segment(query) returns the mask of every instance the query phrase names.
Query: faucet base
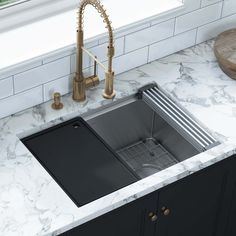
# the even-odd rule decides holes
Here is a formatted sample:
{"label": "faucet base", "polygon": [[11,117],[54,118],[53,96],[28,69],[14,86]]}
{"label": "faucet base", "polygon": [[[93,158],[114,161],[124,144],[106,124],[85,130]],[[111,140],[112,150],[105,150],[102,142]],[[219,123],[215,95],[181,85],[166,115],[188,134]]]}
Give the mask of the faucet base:
{"label": "faucet base", "polygon": [[103,92],[103,97],[107,99],[111,99],[115,97],[116,93],[113,88],[114,72],[112,71],[110,72],[106,72],[105,75],[105,88]]}
{"label": "faucet base", "polygon": [[107,99],[113,99],[116,95],[116,93],[114,89],[112,94],[109,94],[105,93],[105,89],[103,92],[103,97]]}
{"label": "faucet base", "polygon": [[72,97],[74,101],[79,102],[85,101],[86,97],[85,90],[85,81],[83,80],[84,81],[79,81],[74,78],[73,83],[73,95]]}

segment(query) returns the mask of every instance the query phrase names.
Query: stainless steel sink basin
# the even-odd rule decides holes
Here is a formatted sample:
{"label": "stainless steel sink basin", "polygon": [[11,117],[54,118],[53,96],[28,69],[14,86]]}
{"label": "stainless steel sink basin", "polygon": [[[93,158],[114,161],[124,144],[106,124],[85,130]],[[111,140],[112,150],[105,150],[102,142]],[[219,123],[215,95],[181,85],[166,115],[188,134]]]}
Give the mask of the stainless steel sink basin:
{"label": "stainless steel sink basin", "polygon": [[[87,121],[90,126],[103,138],[120,157],[124,161],[133,169],[140,178],[146,177],[195,155],[219,143],[208,133],[188,114],[177,105],[167,96],[162,91],[164,98],[164,111],[158,107],[158,104],[151,104],[155,98],[153,95],[153,99],[138,99],[137,96],[128,99],[113,106],[91,114],[85,114],[83,118]],[[168,111],[174,111],[174,115]],[[190,128],[186,123],[190,123]],[[157,98],[158,103],[161,99]],[[167,104],[166,100],[169,100]]]}

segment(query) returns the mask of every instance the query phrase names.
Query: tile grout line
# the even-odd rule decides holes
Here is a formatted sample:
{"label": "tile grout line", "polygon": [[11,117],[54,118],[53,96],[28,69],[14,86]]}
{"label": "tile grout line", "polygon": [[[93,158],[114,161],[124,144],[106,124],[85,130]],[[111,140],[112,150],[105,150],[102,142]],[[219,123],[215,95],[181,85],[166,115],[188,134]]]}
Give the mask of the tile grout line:
{"label": "tile grout line", "polygon": [[70,55],[70,73],[72,73],[72,55]]}
{"label": "tile grout line", "polygon": [[[31,67],[16,73],[12,73],[15,72],[13,71],[18,69],[22,66],[20,64],[18,68],[17,67],[12,69],[13,72],[10,71],[12,70],[10,70],[6,72],[3,72],[7,74],[8,73],[10,74],[8,75],[7,76],[0,79],[1,80],[5,79],[9,77],[17,75],[28,71],[33,69],[38,68],[42,66],[42,61],[39,62],[41,62],[40,65],[34,66]],[[30,63],[28,64],[33,64],[34,62]],[[24,67],[23,65],[22,67]]]}
{"label": "tile grout line", "polygon": [[203,0],[201,0],[201,5],[200,9],[210,6],[211,6],[218,3],[225,1],[223,0],[219,0],[216,2],[208,4],[209,5],[202,6]]}
{"label": "tile grout line", "polygon": [[124,39],[123,51],[123,55],[127,54],[126,53],[126,36],[124,36],[124,37],[123,41]]}
{"label": "tile grout line", "polygon": [[195,39],[195,45],[197,45],[197,43],[198,31],[199,27],[196,28]]}
{"label": "tile grout line", "polygon": [[236,13],[232,13],[234,14],[231,14],[227,16],[219,18],[213,21],[203,25],[197,27],[200,28],[201,28],[207,25],[210,25],[211,24],[219,21],[227,18],[235,15],[236,17]]}
{"label": "tile grout line", "polygon": [[175,17],[174,22],[174,29],[173,36],[177,35],[176,34],[176,27],[177,17]]}
{"label": "tile grout line", "polygon": [[41,87],[42,93],[42,101],[45,102],[45,101],[44,97],[45,99],[44,94],[44,84],[42,84],[42,89]]}
{"label": "tile grout line", "polygon": [[149,63],[150,49],[150,45],[148,45],[147,51],[148,49],[147,56],[147,65]]}
{"label": "tile grout line", "polygon": [[15,95],[19,94],[26,91],[30,90],[41,85],[47,84],[53,81],[55,81],[59,79],[61,79],[68,76],[70,76],[74,73],[70,73],[68,74],[67,74],[63,76],[61,76],[57,78],[51,80],[43,83],[41,84],[36,85],[26,89],[20,91],[15,93]]}
{"label": "tile grout line", "polygon": [[21,95],[25,93],[30,91],[31,90],[35,89],[36,88],[42,87],[42,83],[41,85],[35,86],[29,89],[22,91],[18,93],[16,93],[13,95],[8,96],[4,98],[2,98],[1,97],[0,102],[4,100],[6,100],[10,98],[15,97],[19,95]]}
{"label": "tile grout line", "polygon": [[[208,21],[210,22],[197,26],[200,27],[201,27],[212,23],[221,19],[222,19],[221,16],[218,16],[218,18],[212,21]],[[220,4],[219,3],[221,2],[216,3],[209,6]],[[185,31],[178,33],[178,34],[186,32],[187,31]],[[204,8],[199,8],[202,9]],[[196,28],[191,28],[194,29]],[[187,29],[190,30],[192,29]],[[177,18],[179,17],[175,17]],[[178,19],[176,19],[176,20],[177,20]]]}
{"label": "tile grout line", "polygon": [[[54,79],[50,81],[44,83],[41,85],[47,85],[53,82],[57,82],[55,81],[60,80],[64,78],[68,77],[68,81],[70,78],[70,77],[74,75],[74,73],[71,73],[65,76],[60,77],[56,79]],[[89,68],[85,68],[88,69],[93,69],[93,67],[87,67]]]}
{"label": "tile grout line", "polygon": [[[200,28],[213,23],[224,19],[228,17],[230,17],[234,15],[236,15],[236,13],[232,13],[234,14],[231,14],[227,16],[223,17],[219,17],[218,19],[214,20],[202,25],[199,25],[198,28]],[[192,29],[190,29],[186,31],[181,32],[175,35],[178,35],[186,32],[191,30],[196,29],[194,28]]]}
{"label": "tile grout line", "polygon": [[13,95],[15,95],[15,83],[14,76],[14,75],[10,77],[12,77],[12,81],[13,91]]}
{"label": "tile grout line", "polygon": [[174,38],[178,36],[180,36],[187,33],[195,30],[197,28],[193,28],[193,29],[188,30],[184,32],[179,33],[172,36],[166,38],[159,41],[157,41],[153,43],[149,44],[149,46],[151,46],[155,44],[163,42],[172,38]]}
{"label": "tile grout line", "polygon": [[198,11],[202,9],[207,8],[211,6],[219,4],[221,1],[215,3],[213,3],[209,5],[205,6],[201,8],[202,7],[197,8],[194,10],[181,14],[176,16],[175,18],[178,18],[184,16],[188,14],[190,14],[194,12]]}
{"label": "tile grout line", "polygon": [[66,56],[61,58],[60,58],[54,61],[52,61],[48,63],[45,64],[41,64],[37,66],[30,68],[26,70],[24,70],[20,72],[13,74],[13,76],[14,76],[24,73],[28,72],[28,71],[36,69],[49,64],[52,63],[53,63],[60,60],[65,58],[70,56]]}
{"label": "tile grout line", "polygon": [[49,62],[45,62],[43,61],[48,59],[45,58],[44,60],[43,58],[42,65],[39,66],[47,65],[54,62],[59,60],[62,59],[63,59],[71,55],[71,52],[70,55],[68,51],[68,55],[58,57],[58,58],[51,60],[47,61]]}
{"label": "tile grout line", "polygon": [[220,18],[221,16],[221,20],[223,16],[224,4],[225,6],[225,1],[222,1],[221,15]]}

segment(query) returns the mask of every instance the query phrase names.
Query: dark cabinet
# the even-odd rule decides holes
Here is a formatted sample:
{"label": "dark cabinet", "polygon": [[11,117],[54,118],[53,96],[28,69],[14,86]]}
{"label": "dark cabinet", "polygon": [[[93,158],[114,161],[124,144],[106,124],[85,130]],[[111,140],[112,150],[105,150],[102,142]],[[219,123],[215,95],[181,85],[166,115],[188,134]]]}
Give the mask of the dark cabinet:
{"label": "dark cabinet", "polygon": [[142,198],[132,202],[124,206],[95,219],[91,221],[69,231],[63,234],[63,236],[122,236],[154,236],[156,222],[155,211],[157,207],[157,193],[152,193]]}
{"label": "dark cabinet", "polygon": [[155,192],[143,197],[80,226],[63,234],[70,236],[91,236],[95,235],[112,236],[190,236],[236,236],[236,157],[230,157],[213,165],[186,177]]}
{"label": "dark cabinet", "polygon": [[200,171],[168,186],[159,191],[158,208],[159,218],[157,224],[157,231],[156,236],[201,236],[216,236],[222,226],[221,218],[224,208],[224,200],[227,195],[226,191],[230,178],[229,168],[230,166],[228,161],[223,161]]}
{"label": "dark cabinet", "polygon": [[221,234],[218,235],[235,236],[236,234],[236,155],[235,158],[231,158],[230,163],[230,179],[227,186],[228,191],[226,192],[228,193],[227,196],[226,200],[224,202],[224,225],[225,227],[221,229]]}

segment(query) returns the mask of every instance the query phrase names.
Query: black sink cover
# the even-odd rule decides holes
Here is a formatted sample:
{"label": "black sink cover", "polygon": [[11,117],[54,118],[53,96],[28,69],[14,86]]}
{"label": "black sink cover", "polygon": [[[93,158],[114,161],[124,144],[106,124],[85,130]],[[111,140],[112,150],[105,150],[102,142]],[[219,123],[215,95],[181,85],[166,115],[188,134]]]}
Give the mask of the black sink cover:
{"label": "black sink cover", "polygon": [[70,197],[74,201],[77,206],[81,206],[137,181],[137,179],[134,175],[112,150],[95,132],[82,118],[79,117],[65,122],[61,124],[22,139],[22,141],[32,153]]}

